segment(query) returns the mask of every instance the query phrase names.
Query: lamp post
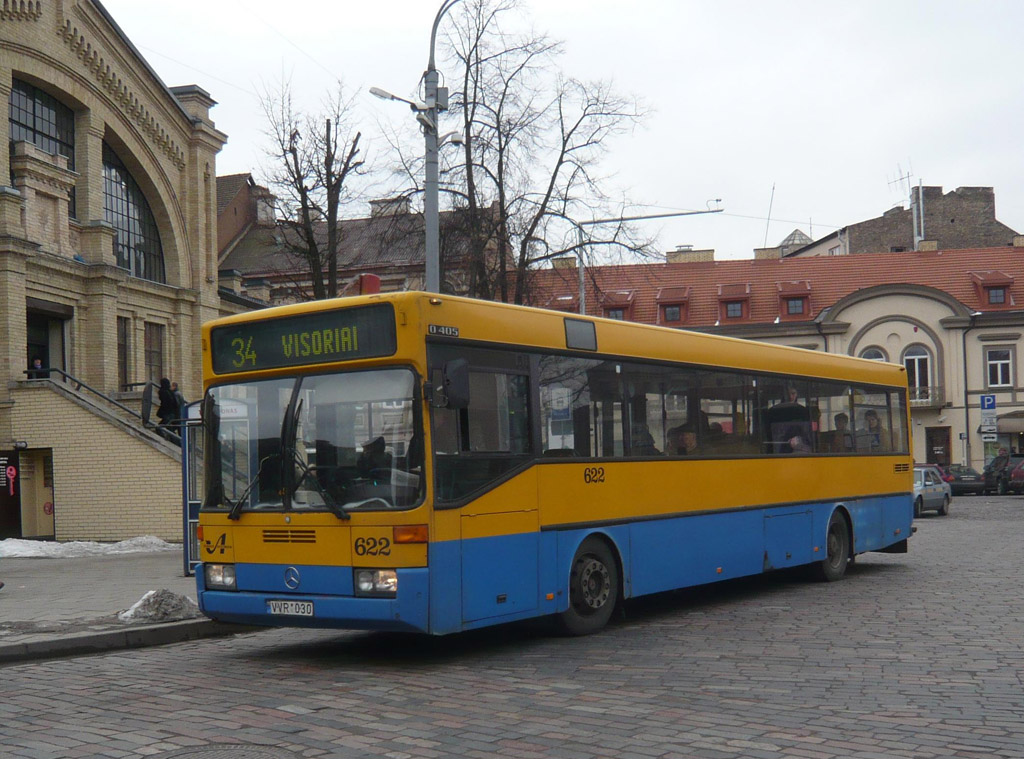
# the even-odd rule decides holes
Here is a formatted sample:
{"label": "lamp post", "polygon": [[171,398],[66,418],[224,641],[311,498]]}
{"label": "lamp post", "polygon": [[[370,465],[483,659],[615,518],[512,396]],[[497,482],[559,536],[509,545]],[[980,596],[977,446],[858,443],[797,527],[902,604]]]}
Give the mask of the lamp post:
{"label": "lamp post", "polygon": [[424,85],[424,102],[420,103],[407,100],[375,87],[370,88],[370,93],[383,99],[394,100],[408,104],[415,113],[424,135],[425,144],[424,213],[425,241],[425,291],[440,293],[439,250],[438,150],[443,140],[438,137],[438,114],[448,108],[448,88],[438,86],[438,72],[435,66],[435,48],[437,29],[442,18],[459,0],[444,0],[434,20],[431,32],[428,64],[422,78]]}
{"label": "lamp post", "polygon": [[[622,222],[668,218],[721,212],[725,209],[717,208],[707,210],[685,211],[656,214],[617,217],[589,220],[576,223],[578,238],[578,276],[579,298],[579,313],[586,315],[585,296],[584,259],[583,254],[585,244],[583,234],[583,227]],[[721,201],[716,199],[716,203]]]}

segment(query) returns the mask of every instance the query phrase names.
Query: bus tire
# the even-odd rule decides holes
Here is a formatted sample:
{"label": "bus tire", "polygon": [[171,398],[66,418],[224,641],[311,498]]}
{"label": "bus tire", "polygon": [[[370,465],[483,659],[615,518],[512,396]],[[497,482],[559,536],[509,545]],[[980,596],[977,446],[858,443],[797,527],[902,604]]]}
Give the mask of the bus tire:
{"label": "bus tire", "polygon": [[814,566],[817,577],[820,581],[831,582],[839,580],[845,575],[851,553],[851,547],[850,530],[847,522],[842,513],[837,510],[831,515],[826,534],[826,558]]}
{"label": "bus tire", "polygon": [[619,572],[613,553],[604,541],[591,537],[582,542],[575,555],[570,570],[568,586],[569,608],[557,617],[559,629],[567,635],[579,636],[592,634],[604,628],[610,618],[619,599]]}

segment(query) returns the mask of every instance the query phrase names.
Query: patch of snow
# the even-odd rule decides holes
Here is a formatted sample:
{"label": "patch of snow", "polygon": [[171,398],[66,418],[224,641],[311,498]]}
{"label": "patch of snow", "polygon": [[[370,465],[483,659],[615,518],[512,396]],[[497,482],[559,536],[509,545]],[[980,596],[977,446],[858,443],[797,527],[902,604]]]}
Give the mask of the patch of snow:
{"label": "patch of snow", "polygon": [[181,550],[181,545],[169,543],[154,536],[141,536],[114,543],[104,543],[89,541],[79,541],[63,542],[14,539],[0,540],[0,557],[13,558],[74,558],[90,556],[131,554],[176,550]]}
{"label": "patch of snow", "polygon": [[162,589],[157,591],[151,590],[144,594],[142,598],[125,611],[119,613],[118,617],[122,622],[133,623],[147,623],[175,621],[200,617],[201,613],[196,602],[186,596],[177,594],[167,589]]}

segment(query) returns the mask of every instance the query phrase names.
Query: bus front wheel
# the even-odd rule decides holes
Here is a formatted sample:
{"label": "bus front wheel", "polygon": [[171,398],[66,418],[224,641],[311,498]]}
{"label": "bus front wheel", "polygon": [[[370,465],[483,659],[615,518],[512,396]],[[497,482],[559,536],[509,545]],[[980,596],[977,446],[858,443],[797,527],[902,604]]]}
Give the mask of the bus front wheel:
{"label": "bus front wheel", "polygon": [[569,592],[569,608],[558,616],[559,626],[564,633],[577,636],[592,634],[602,629],[609,621],[619,597],[619,575],[615,559],[607,544],[597,538],[589,538],[581,544],[574,557],[570,571],[568,588]]}
{"label": "bus front wheel", "polygon": [[829,522],[826,537],[826,557],[815,566],[815,573],[820,580],[830,582],[840,580],[845,574],[851,553],[851,543],[849,527],[845,518],[840,512],[836,510],[832,515]]}

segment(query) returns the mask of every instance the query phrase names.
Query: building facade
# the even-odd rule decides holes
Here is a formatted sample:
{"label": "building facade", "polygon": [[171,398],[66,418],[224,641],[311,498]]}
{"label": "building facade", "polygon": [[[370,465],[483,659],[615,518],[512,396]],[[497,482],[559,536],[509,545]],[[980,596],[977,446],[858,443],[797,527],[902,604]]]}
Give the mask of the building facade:
{"label": "building facade", "polygon": [[[138,411],[141,385],[166,376],[179,382],[187,399],[195,399],[201,390],[199,325],[241,305],[221,303],[217,280],[216,157],[226,139],[209,118],[214,101],[198,86],[167,88],[100,4],[89,0],[23,1],[0,7],[0,92],[8,103],[7,142],[0,167],[0,457],[16,481],[0,505],[0,536],[114,540],[144,534],[180,540],[180,455],[176,446],[150,431],[130,411]],[[48,371],[27,373],[35,359]]]}
{"label": "building facade", "polygon": [[[1017,235],[1007,247],[725,261],[702,260],[588,268],[585,298],[588,314],[678,328],[702,331],[902,364],[908,371],[915,461],[942,463],[967,463],[979,468],[1001,448],[1024,452],[1024,237]],[[579,280],[570,260],[560,267],[536,272],[532,305],[576,312]],[[982,426],[982,397],[993,396],[997,424]]]}

